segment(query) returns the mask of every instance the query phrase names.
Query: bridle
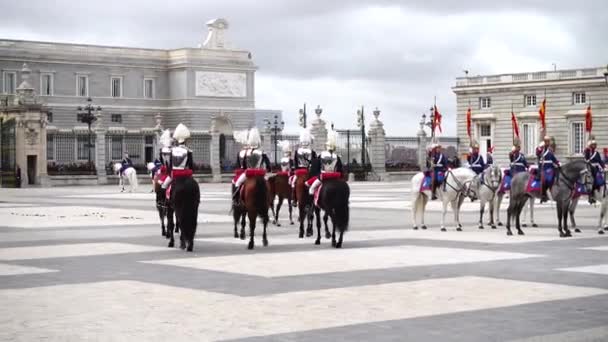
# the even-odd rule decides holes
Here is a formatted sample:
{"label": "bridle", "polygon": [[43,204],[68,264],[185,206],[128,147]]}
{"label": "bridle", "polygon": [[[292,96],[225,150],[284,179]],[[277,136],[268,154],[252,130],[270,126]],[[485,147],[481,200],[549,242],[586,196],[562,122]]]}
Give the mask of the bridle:
{"label": "bridle", "polygon": [[[593,174],[592,170],[593,166],[588,162],[584,162],[587,168],[579,173],[583,176],[583,183],[585,190],[589,191],[589,190],[593,191],[593,186],[595,181],[592,176]],[[558,181],[563,181],[564,183],[574,196],[576,188],[577,179],[572,179],[567,176],[563,171],[561,167],[559,169],[559,176]],[[589,195],[592,196],[593,194]]]}
{"label": "bridle", "polygon": [[[460,182],[454,175],[450,168],[447,173],[445,179],[444,183],[444,187],[448,186],[458,194],[464,193],[465,196],[469,197],[472,191],[470,187],[471,180],[464,182]],[[458,187],[459,188],[457,188],[448,183],[448,177],[451,175],[455,182]]]}

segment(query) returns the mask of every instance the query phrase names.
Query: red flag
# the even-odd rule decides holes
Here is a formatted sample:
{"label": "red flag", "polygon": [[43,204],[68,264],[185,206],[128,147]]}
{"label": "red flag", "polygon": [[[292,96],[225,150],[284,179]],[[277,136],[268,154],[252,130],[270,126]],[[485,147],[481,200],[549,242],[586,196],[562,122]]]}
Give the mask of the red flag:
{"label": "red flag", "polygon": [[539,115],[541,123],[541,128],[542,126],[543,131],[546,131],[546,97],[543,101],[539,110]]}
{"label": "red flag", "polygon": [[518,123],[515,115],[514,112],[511,113],[512,115],[511,119],[512,123],[512,129],[514,133],[514,134],[518,139],[520,138],[519,131]]}
{"label": "red flag", "polygon": [[441,123],[442,117],[435,104],[434,109],[434,128],[438,128],[440,132],[442,132]]}
{"label": "red flag", "polygon": [[585,128],[586,132],[591,133],[592,129],[592,113],[590,104],[587,108],[586,114],[585,117]]}
{"label": "red flag", "polygon": [[469,140],[471,137],[471,125],[472,121],[471,114],[472,116],[471,109],[470,107],[469,107],[466,114],[467,136],[468,134]]}

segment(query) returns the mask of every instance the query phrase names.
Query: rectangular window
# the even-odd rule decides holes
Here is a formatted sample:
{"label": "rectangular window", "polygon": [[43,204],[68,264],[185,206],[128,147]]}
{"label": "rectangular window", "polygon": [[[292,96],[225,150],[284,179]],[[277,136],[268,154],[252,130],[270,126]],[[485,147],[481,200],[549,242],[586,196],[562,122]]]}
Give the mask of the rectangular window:
{"label": "rectangular window", "polygon": [[491,125],[489,124],[481,124],[479,125],[480,133],[480,137],[490,137],[491,135]]}
{"label": "rectangular window", "polygon": [[111,144],[112,148],[111,155],[112,160],[121,160],[123,156],[122,157],[123,151],[123,137],[121,136],[112,136],[111,139]]}
{"label": "rectangular window", "polygon": [[154,90],[154,80],[152,79],[144,79],[144,97],[149,99],[153,99],[155,97]]}
{"label": "rectangular window", "polygon": [[16,86],[16,72],[4,72],[3,76],[3,85],[4,93],[9,94],[15,94]]}
{"label": "rectangular window", "polygon": [[526,95],[524,105],[527,107],[535,107],[537,104],[537,100],[536,95]]}
{"label": "rectangular window", "polygon": [[122,77],[112,77],[111,80],[111,96],[114,97],[122,97]]}
{"label": "rectangular window", "polygon": [[[89,148],[88,150],[89,144],[89,139],[88,135],[78,135],[77,138],[77,159],[80,160],[88,160],[89,156]],[[91,149],[91,159],[94,159],[94,150]],[[93,136],[91,141],[93,142]],[[93,145],[93,143],[90,144]]]}
{"label": "rectangular window", "polygon": [[88,97],[89,93],[88,80],[88,76],[84,75],[78,75],[77,78],[77,96],[84,97]]}
{"label": "rectangular window", "polygon": [[571,154],[582,154],[585,146],[585,142],[584,123],[582,122],[572,122],[571,125],[571,143],[570,141],[571,147]]}
{"label": "rectangular window", "polygon": [[52,123],[53,121],[53,113],[51,112],[47,112],[47,121],[48,123]]}
{"label": "rectangular window", "polygon": [[47,135],[47,160],[52,161],[55,159],[54,156],[54,135],[48,134]]}
{"label": "rectangular window", "polygon": [[40,95],[45,96],[52,96],[53,94],[53,74],[46,73],[42,73],[44,74],[41,74],[40,89]]}
{"label": "rectangular window", "polygon": [[489,97],[480,97],[479,100],[479,105],[480,109],[486,109],[491,108],[491,98]]}
{"label": "rectangular window", "polygon": [[116,123],[122,123],[122,115],[120,114],[112,114],[111,117],[111,122]]}
{"label": "rectangular window", "polygon": [[585,92],[576,92],[574,93],[573,94],[573,104],[585,104],[586,102],[586,96]]}
{"label": "rectangular window", "polygon": [[537,141],[537,123],[522,123],[522,152],[526,155],[532,155],[535,153],[535,149]]}

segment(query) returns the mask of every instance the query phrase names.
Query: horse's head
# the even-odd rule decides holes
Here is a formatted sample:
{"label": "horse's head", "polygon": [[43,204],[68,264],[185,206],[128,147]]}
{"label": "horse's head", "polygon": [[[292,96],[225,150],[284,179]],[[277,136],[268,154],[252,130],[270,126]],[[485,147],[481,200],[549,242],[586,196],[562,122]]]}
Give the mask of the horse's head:
{"label": "horse's head", "polygon": [[484,178],[486,183],[493,189],[497,189],[500,185],[502,178],[502,174],[501,170],[498,166],[494,165],[490,165],[484,172],[485,173]]}
{"label": "horse's head", "polygon": [[113,165],[113,169],[115,173],[119,173],[120,170],[122,166],[120,163],[116,163]]}
{"label": "horse's head", "polygon": [[586,166],[584,170],[580,171],[580,180],[584,186],[585,188],[586,193],[590,194],[590,199],[593,195],[593,190],[595,182],[593,171],[593,166],[589,162],[585,162]]}

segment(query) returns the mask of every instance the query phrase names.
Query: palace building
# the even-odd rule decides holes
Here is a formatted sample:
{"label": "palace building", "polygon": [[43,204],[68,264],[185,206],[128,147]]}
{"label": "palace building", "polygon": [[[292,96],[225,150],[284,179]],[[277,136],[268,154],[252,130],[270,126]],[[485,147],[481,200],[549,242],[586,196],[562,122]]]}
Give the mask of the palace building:
{"label": "palace building", "polygon": [[197,48],[183,48],[171,50],[102,46],[14,40],[0,40],[0,61],[1,93],[9,99],[17,93],[22,79],[22,70],[27,69],[29,81],[36,97],[36,102],[48,109],[46,128],[46,159],[49,164],[70,164],[87,162],[89,155],[89,128],[79,115],[78,107],[87,105],[87,99],[91,97],[93,108],[102,107],[92,128],[93,140],[93,158],[98,174],[111,163],[120,160],[124,152],[128,152],[135,164],[142,166],[157,156],[156,140],[160,129],[174,129],[179,122],[184,123],[192,132],[191,144],[196,164],[217,170],[233,162],[238,148],[232,138],[232,131],[251,128],[277,116],[281,120],[281,112],[277,110],[264,110],[255,108],[255,73],[257,68],[249,51],[233,49],[225,42],[225,32],[230,25],[223,19],[208,21],[208,38]]}
{"label": "palace building", "polygon": [[460,152],[467,153],[469,144],[467,134],[466,113],[468,108],[472,108],[472,136],[479,142],[481,151],[484,158],[488,148],[495,145],[494,158],[500,165],[508,165],[508,154],[512,147],[512,133],[511,112],[513,111],[518,121],[522,150],[528,157],[528,161],[535,161],[535,147],[542,141],[539,111],[542,101],[546,98],[546,133],[555,139],[557,156],[562,162],[581,157],[586,146],[588,135],[585,131],[585,116],[588,105],[592,108],[593,126],[592,134],[596,137],[599,147],[608,147],[608,105],[608,71],[606,67],[591,68],[480,76],[457,78],[453,90],[457,98],[457,134],[461,141]]}

